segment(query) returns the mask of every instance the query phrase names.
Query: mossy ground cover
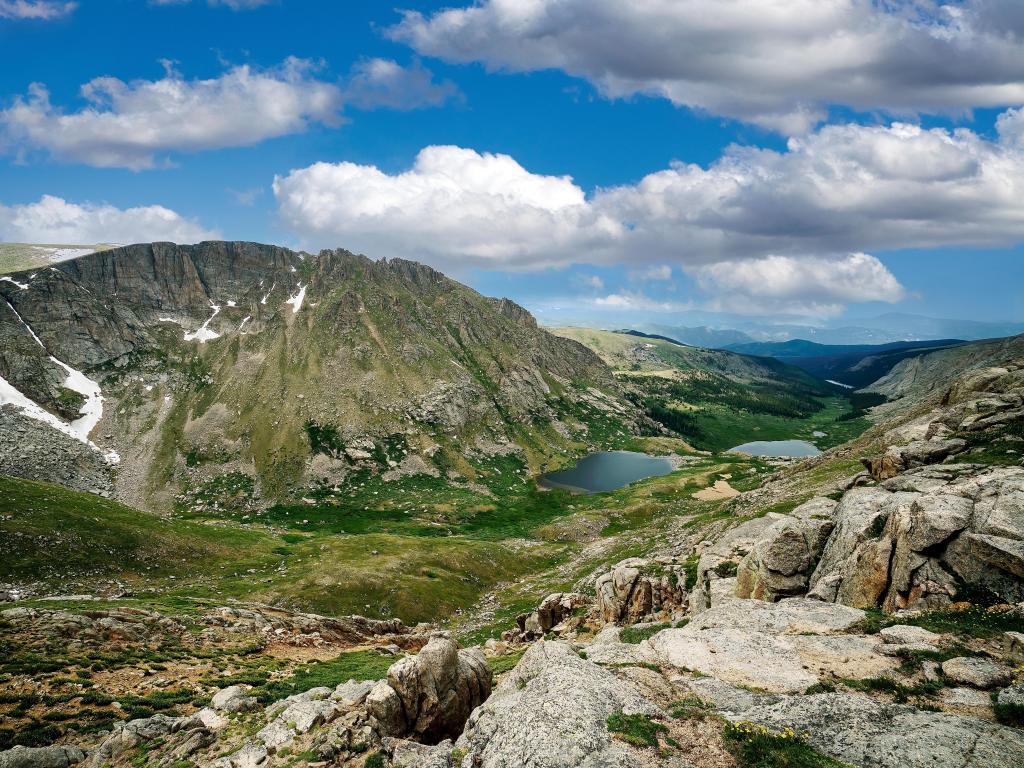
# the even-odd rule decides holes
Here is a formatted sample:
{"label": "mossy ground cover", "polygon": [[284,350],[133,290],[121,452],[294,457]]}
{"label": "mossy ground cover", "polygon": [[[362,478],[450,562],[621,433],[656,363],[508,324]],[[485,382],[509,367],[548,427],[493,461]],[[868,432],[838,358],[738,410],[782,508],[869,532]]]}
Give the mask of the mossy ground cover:
{"label": "mossy ground cover", "polygon": [[1024,632],[1024,618],[1011,611],[1000,610],[998,606],[989,608],[979,605],[972,605],[961,609],[938,609],[905,616],[893,617],[879,610],[870,610],[861,624],[865,632],[874,633],[885,627],[897,624],[910,624],[938,633],[948,633],[959,637],[992,638],[1000,635],[1005,632]]}
{"label": "mossy ground cover", "polygon": [[725,745],[736,761],[738,768],[851,768],[846,764],[835,760],[815,750],[802,735],[792,729],[775,732],[755,724],[741,722],[727,725],[722,734]]}

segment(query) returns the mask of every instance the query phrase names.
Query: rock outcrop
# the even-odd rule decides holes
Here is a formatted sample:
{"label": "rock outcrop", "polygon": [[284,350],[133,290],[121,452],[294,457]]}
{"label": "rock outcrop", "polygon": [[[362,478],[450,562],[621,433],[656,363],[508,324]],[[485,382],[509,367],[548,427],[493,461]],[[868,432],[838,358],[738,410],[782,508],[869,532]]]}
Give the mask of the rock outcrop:
{"label": "rock outcrop", "polygon": [[471,712],[488,698],[491,692],[493,674],[480,649],[461,649],[449,636],[435,635],[417,655],[401,659],[389,668],[386,681],[381,681],[369,693],[366,700],[368,712],[376,719],[383,735],[399,737],[407,736],[430,743],[458,736]]}
{"label": "rock outcrop", "polygon": [[701,613],[684,628],[663,630],[650,639],[649,644],[663,664],[700,673],[734,685],[775,693],[800,693],[829,677],[874,677],[894,669],[897,662],[877,650],[877,640],[842,633],[864,618],[863,612],[843,606],[829,605],[802,599],[789,599],[774,604],[753,600],[726,600]]}
{"label": "rock outcrop", "polygon": [[1010,603],[1024,599],[1024,468],[969,465],[939,465],[906,472],[875,487],[856,488],[846,493],[834,512],[836,524],[810,582],[810,595],[859,607],[881,606],[887,610],[949,604],[962,588],[982,589]]}
{"label": "rock outcrop", "polygon": [[831,499],[820,497],[811,500],[794,509],[790,516],[777,520],[762,533],[752,548],[739,564],[737,573],[736,596],[770,601],[806,593],[810,577],[823,551],[829,535],[834,527],[833,517],[837,503]]}
{"label": "rock outcrop", "polygon": [[517,629],[507,633],[505,639],[529,641],[541,638],[553,631],[559,632],[564,627],[563,623],[589,602],[589,598],[583,594],[571,592],[559,592],[546,596],[535,611],[517,616]]}
{"label": "rock outcrop", "polygon": [[631,558],[620,562],[595,580],[596,608],[604,622],[632,624],[639,621],[666,618],[685,612],[687,606],[686,577],[684,566],[669,559],[653,560]]}
{"label": "rock outcrop", "polygon": [[86,757],[85,752],[78,747],[70,746],[50,746],[34,748],[17,747],[4,751],[0,751],[0,768],[68,768],[84,761]]}
{"label": "rock outcrop", "polygon": [[543,766],[547,768],[584,768],[640,766],[637,759],[622,742],[615,741],[608,732],[607,717],[616,713],[661,716],[659,709],[645,699],[634,685],[593,662],[583,659],[567,643],[542,641],[531,646],[519,663],[500,684],[487,702],[473,713],[456,745],[464,756],[460,768],[510,768],[514,766]]}

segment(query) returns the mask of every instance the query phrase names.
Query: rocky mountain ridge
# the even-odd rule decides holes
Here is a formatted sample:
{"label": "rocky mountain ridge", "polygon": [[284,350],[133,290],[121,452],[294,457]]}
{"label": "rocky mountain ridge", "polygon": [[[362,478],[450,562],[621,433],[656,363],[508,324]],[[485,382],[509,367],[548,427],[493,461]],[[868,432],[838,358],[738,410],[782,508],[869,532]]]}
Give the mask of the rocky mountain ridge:
{"label": "rocky mountain ridge", "polygon": [[376,262],[339,250],[309,256],[273,246],[217,242],[188,246],[154,243],[99,252],[34,272],[16,273],[0,284],[0,376],[17,391],[63,419],[75,418],[79,404],[67,391],[64,364],[100,380],[107,403],[95,436],[124,459],[114,482],[119,497],[145,507],[168,508],[167,489],[233,472],[248,475],[270,499],[319,481],[335,484],[358,466],[418,470],[439,452],[462,456],[466,445],[483,452],[529,449],[542,454],[586,443],[587,418],[612,418],[632,430],[639,416],[616,397],[617,388],[602,362],[580,345],[546,334],[526,311],[509,300],[488,299],[420,264],[398,260]]}

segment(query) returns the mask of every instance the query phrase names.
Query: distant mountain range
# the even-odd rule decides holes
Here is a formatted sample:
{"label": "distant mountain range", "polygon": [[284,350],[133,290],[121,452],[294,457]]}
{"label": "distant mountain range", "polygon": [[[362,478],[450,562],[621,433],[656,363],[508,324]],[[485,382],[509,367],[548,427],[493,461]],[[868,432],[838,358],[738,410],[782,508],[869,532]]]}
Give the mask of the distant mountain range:
{"label": "distant mountain range", "polygon": [[824,345],[875,345],[907,341],[915,342],[939,339],[979,340],[1009,336],[1024,333],[1024,322],[993,322],[936,318],[904,313],[887,313],[876,317],[859,319],[853,324],[831,327],[790,324],[768,324],[762,321],[739,320],[731,327],[714,328],[706,325],[690,326],[659,323],[639,323],[633,326],[643,331],[666,336],[684,343],[715,348],[728,348],[752,342],[782,342],[797,339],[810,341]]}
{"label": "distant mountain range", "polygon": [[800,339],[783,342],[754,342],[730,346],[728,350],[748,355],[772,357],[799,367],[817,377],[855,388],[865,387],[886,375],[900,361],[939,349],[946,349],[966,344],[964,340],[948,339],[924,341],[905,341],[876,345],[826,345]]}

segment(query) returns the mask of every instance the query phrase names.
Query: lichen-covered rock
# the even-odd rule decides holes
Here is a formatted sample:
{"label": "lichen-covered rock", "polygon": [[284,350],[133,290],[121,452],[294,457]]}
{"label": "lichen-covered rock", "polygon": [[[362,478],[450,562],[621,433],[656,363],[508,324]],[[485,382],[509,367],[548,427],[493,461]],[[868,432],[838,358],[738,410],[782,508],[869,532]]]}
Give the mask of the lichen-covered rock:
{"label": "lichen-covered rock", "polygon": [[211,705],[214,710],[232,713],[251,710],[259,707],[256,698],[248,694],[249,686],[233,685],[220,690],[212,696]]}
{"label": "lichen-covered rock", "polygon": [[639,621],[666,618],[685,611],[688,601],[685,570],[682,564],[670,561],[662,562],[637,558],[630,558],[616,564],[606,573],[598,577],[595,583],[597,610],[602,619],[609,623],[635,623]]}
{"label": "lichen-covered rock", "polygon": [[461,650],[449,636],[437,633],[417,655],[401,659],[389,668],[386,683],[380,683],[371,690],[366,700],[368,712],[379,721],[382,734],[397,737],[411,736],[427,742],[435,742],[458,735],[472,710],[490,696],[493,673],[479,648]]}
{"label": "lichen-covered rock", "polygon": [[880,481],[889,479],[907,470],[941,462],[946,458],[966,450],[967,444],[965,440],[959,438],[945,439],[917,440],[907,445],[889,447],[881,457],[873,459],[865,459],[863,463],[873,477]]}
{"label": "lichen-covered rock", "polygon": [[803,594],[807,592],[810,575],[819,559],[834,525],[832,518],[837,502],[819,496],[799,506],[791,514],[773,523],[757,540],[752,548],[739,563],[737,574],[736,597],[773,601],[785,597]]}
{"label": "lichen-covered rock", "polygon": [[957,657],[943,662],[941,667],[944,676],[952,682],[967,685],[981,689],[991,689],[1009,684],[1013,678],[1013,674],[1011,670],[988,659],[972,657]]}
{"label": "lichen-covered rock", "polygon": [[541,641],[532,646],[484,705],[474,711],[456,745],[464,754],[461,768],[512,768],[526,766],[543,768],[639,768],[640,762],[623,743],[612,738],[607,729],[607,717],[617,712],[661,717],[660,710],[644,698],[633,683],[616,677],[611,671],[581,657],[566,643]]}
{"label": "lichen-covered rock", "polygon": [[0,751],[0,768],[68,768],[85,760],[86,755],[82,749],[72,746],[55,746],[32,748],[17,746],[9,750]]}
{"label": "lichen-covered rock", "polygon": [[726,714],[730,719],[752,722],[776,731],[792,728],[807,734],[808,742],[819,751],[845,763],[867,768],[1017,768],[1024,763],[1024,732],[977,719],[883,703],[869,697],[836,693],[788,697],[777,703],[749,708],[738,714]]}
{"label": "lichen-covered rock", "polygon": [[859,607],[880,606],[887,610],[939,607],[950,603],[964,584],[993,593],[1008,603],[1024,600],[1024,472],[1024,468],[971,465],[945,465],[912,470],[875,487],[855,488],[845,494],[835,510],[836,524],[809,583],[809,596]]}

